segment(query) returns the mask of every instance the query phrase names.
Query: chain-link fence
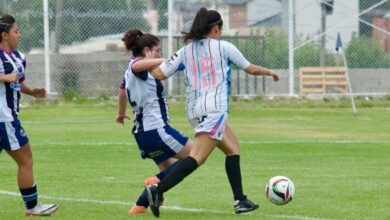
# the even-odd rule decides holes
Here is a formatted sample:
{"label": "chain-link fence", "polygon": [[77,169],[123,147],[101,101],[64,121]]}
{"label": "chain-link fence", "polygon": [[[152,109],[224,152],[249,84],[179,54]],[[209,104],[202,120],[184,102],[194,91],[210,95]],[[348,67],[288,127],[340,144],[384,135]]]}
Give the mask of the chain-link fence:
{"label": "chain-link fence", "polygon": [[[269,77],[254,77],[234,68],[232,74],[231,91],[233,96],[332,94],[348,94],[351,90],[355,94],[365,95],[390,94],[390,0],[384,0],[172,0],[172,12],[168,7],[168,0],[117,0],[113,1],[97,0],[0,0],[0,14],[9,13],[15,16],[22,35],[22,41],[19,49],[27,55],[28,63],[26,73],[29,85],[45,86],[54,94],[69,96],[79,95],[91,97],[116,95],[119,83],[127,66],[129,54],[127,54],[120,39],[127,28],[136,28],[159,36],[162,40],[163,56],[168,57],[168,51],[175,51],[183,45],[180,32],[188,28],[198,9],[202,7],[219,11],[224,19],[224,39],[236,45],[252,63],[275,69],[280,73],[281,79],[280,83],[273,83]],[[169,91],[171,96],[184,96],[184,81],[178,73],[172,81]],[[48,2],[48,22],[49,54],[45,53],[44,8],[44,1]],[[168,36],[173,36],[172,44],[168,44]],[[289,66],[289,56],[293,62]],[[339,51],[335,50],[338,41]],[[351,88],[347,85],[350,79]],[[171,23],[169,30],[168,19]]]}

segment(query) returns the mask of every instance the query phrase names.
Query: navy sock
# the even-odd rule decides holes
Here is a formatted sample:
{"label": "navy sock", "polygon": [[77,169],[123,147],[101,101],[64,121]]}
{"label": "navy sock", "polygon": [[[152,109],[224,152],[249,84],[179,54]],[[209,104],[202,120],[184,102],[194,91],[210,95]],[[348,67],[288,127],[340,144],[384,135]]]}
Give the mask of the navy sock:
{"label": "navy sock", "polygon": [[172,171],[177,165],[179,161],[177,161],[164,170],[157,174],[156,173],[156,177],[160,180],[164,179],[166,175]]}
{"label": "navy sock", "polygon": [[234,195],[234,200],[243,200],[245,197],[243,193],[242,180],[241,176],[240,163],[240,156],[238,155],[233,155],[231,156],[227,156],[225,162],[225,167],[226,171],[229,181],[231,187]]}
{"label": "navy sock", "polygon": [[[139,197],[136,203],[137,206],[142,206],[146,208],[149,206],[149,202],[147,196],[147,192],[144,188],[144,190],[140,196]],[[177,161],[164,170],[157,174],[156,175],[157,178],[161,180],[165,178],[165,176],[173,170],[177,165],[179,161]]]}
{"label": "navy sock", "polygon": [[179,183],[187,176],[197,169],[198,165],[195,159],[189,156],[179,161],[175,169],[172,170],[158,185],[157,190],[159,193],[163,193],[167,191]]}
{"label": "navy sock", "polygon": [[34,185],[30,188],[24,189],[20,189],[21,194],[25,205],[26,209],[30,209],[34,208],[37,204],[38,197],[36,184],[32,184]]}
{"label": "navy sock", "polygon": [[142,193],[139,197],[136,203],[137,206],[142,206],[146,208],[149,206],[149,200],[148,202],[147,192],[145,188]]}

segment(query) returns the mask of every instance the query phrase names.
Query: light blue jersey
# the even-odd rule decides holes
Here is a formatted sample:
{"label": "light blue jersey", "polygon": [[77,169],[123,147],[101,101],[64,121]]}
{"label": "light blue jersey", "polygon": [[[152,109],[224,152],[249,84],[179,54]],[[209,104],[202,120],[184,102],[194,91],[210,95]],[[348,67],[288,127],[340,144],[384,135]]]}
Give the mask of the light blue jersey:
{"label": "light blue jersey", "polygon": [[125,88],[128,100],[133,109],[134,119],[134,124],[133,133],[136,133],[148,131],[166,126],[169,122],[169,111],[163,85],[161,81],[156,79],[147,71],[139,73],[134,73],[131,68],[134,63],[142,58],[132,58],[129,63],[129,65],[124,77],[123,87]]}
{"label": "light blue jersey", "polygon": [[168,77],[177,72],[182,70],[185,76],[186,91],[187,103],[186,107],[188,118],[191,120],[196,118],[200,118],[208,113],[217,112],[228,112],[230,89],[230,80],[231,64],[235,64],[238,68],[243,69],[248,68],[250,64],[236,47],[231,43],[221,40],[209,39],[209,38],[192,42],[179,50],[168,60],[162,63],[160,67],[163,73]]}

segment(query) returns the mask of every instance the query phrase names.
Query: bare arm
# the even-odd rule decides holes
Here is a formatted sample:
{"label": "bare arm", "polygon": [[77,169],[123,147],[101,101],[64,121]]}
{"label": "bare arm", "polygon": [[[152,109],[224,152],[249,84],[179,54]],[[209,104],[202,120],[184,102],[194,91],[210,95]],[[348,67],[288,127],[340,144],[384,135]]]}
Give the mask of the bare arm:
{"label": "bare arm", "polygon": [[119,90],[118,99],[118,113],[116,118],[116,122],[122,124],[124,124],[124,119],[129,119],[128,115],[127,117],[126,114],[126,105],[127,107],[126,98],[125,89],[121,89]]}
{"label": "bare arm", "polygon": [[25,94],[30,95],[36,98],[45,98],[46,96],[46,92],[45,88],[31,88],[27,86],[23,81],[21,84],[20,82],[21,88],[21,92]]}
{"label": "bare arm", "polygon": [[163,58],[153,58],[153,54],[150,50],[149,52],[146,52],[146,56],[142,59],[136,62],[132,65],[132,70],[137,73],[142,72],[148,70],[148,71],[159,66],[164,60]]}
{"label": "bare arm", "polygon": [[261,75],[272,76],[274,81],[278,81],[279,79],[279,78],[276,72],[272,70],[268,69],[267,68],[252,64],[250,64],[248,68],[245,69],[245,70],[248,74],[255,75]]}
{"label": "bare arm", "polygon": [[0,82],[7,83],[14,83],[18,81],[19,79],[16,73],[12,72],[14,73],[8,74],[4,74],[0,76]]}
{"label": "bare arm", "polygon": [[157,67],[152,69],[151,68],[150,72],[153,76],[155,78],[159,80],[164,80],[168,78],[165,76],[160,68],[161,67]]}

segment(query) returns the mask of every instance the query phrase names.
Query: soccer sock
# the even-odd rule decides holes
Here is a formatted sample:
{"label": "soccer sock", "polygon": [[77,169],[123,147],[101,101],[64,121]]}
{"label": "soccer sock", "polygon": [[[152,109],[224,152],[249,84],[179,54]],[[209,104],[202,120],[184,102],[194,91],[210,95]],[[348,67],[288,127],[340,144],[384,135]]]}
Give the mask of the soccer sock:
{"label": "soccer sock", "polygon": [[156,177],[160,180],[164,179],[166,175],[172,171],[177,165],[179,161],[177,161],[164,170],[157,174],[156,173]]}
{"label": "soccer sock", "polygon": [[139,197],[136,203],[137,206],[142,206],[146,208],[149,206],[149,200],[148,202],[147,192],[145,188],[142,193]]}
{"label": "soccer sock", "polygon": [[176,168],[171,171],[158,185],[157,190],[159,193],[163,193],[167,191],[179,183],[187,176],[197,169],[198,165],[196,160],[189,156],[182,160],[177,164]]}
{"label": "soccer sock", "polygon": [[[139,197],[136,203],[137,206],[142,206],[146,208],[149,206],[149,202],[147,196],[147,192],[144,188],[144,190],[140,196]],[[157,174],[156,175],[157,178],[161,180],[165,178],[164,177],[176,167],[179,161],[177,161],[164,170]]]}
{"label": "soccer sock", "polygon": [[34,208],[37,204],[38,197],[36,184],[32,184],[34,185],[30,188],[24,189],[20,189],[21,194],[25,205],[26,209],[30,209]]}
{"label": "soccer sock", "polygon": [[225,162],[225,167],[226,171],[234,196],[234,200],[241,200],[245,198],[243,191],[241,175],[240,166],[240,156],[238,155],[234,155],[230,156],[227,156]]}

